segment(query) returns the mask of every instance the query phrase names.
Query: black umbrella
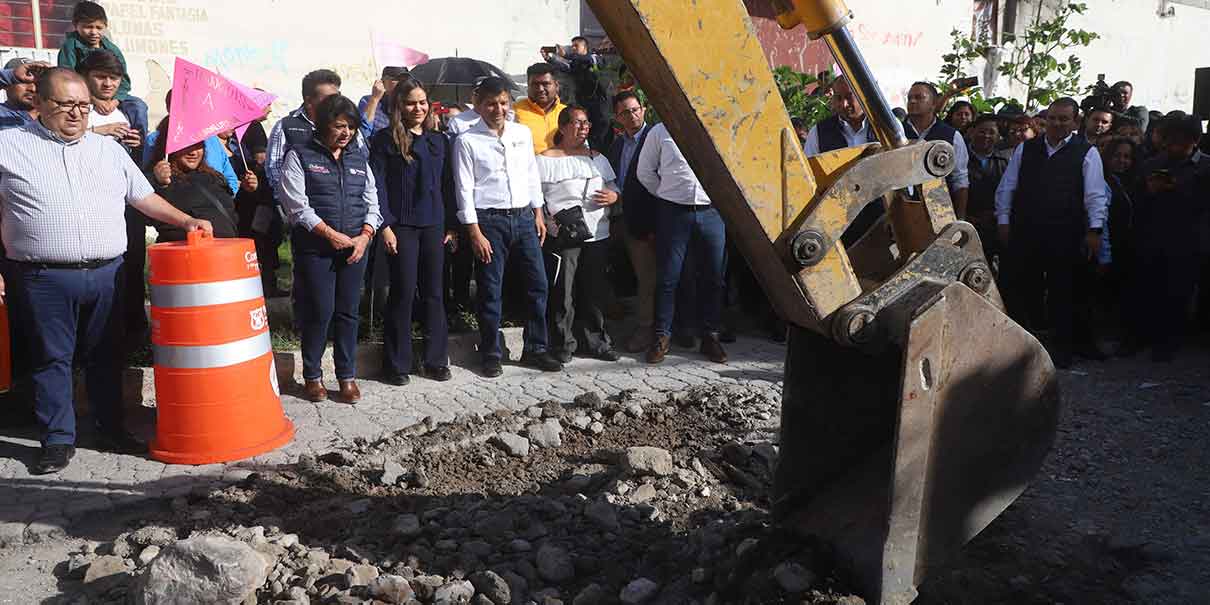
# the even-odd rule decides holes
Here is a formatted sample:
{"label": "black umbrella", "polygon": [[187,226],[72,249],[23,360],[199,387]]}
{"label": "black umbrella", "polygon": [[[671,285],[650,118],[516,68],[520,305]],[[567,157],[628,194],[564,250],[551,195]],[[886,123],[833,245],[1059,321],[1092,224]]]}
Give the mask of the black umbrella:
{"label": "black umbrella", "polygon": [[434,99],[444,102],[464,102],[464,99],[469,100],[472,89],[482,78],[494,76],[503,78],[513,84],[511,77],[501,69],[485,61],[462,57],[444,57],[432,59],[425,63],[411,69],[411,75],[425,84]]}

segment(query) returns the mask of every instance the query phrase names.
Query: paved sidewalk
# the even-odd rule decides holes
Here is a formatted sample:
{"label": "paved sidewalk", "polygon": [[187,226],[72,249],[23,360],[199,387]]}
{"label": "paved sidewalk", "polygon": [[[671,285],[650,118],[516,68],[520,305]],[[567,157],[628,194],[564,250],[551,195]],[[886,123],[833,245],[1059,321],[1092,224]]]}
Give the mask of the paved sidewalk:
{"label": "paved sidewalk", "polygon": [[753,388],[780,393],[784,347],[763,339],[743,338],[727,347],[731,362],[714,365],[693,351],[675,350],[662,365],[648,366],[635,354],[614,363],[576,358],[561,373],[547,373],[508,364],[502,377],[490,381],[462,367],[453,367],[453,381],[439,383],[415,377],[408,386],[394,387],[367,380],[359,381],[364,400],[355,407],[330,401],[316,404],[287,395],[282,396],[285,412],[295,423],[296,437],[289,445],[269,454],[236,463],[199,466],[166,465],[152,460],[79,449],[70,467],[59,474],[39,477],[28,474],[27,466],[34,458],[39,444],[32,433],[14,436],[12,431],[0,432],[0,544],[28,541],[59,531],[79,517],[145,499],[207,491],[224,482],[238,481],[257,468],[293,461],[302,453],[321,453],[358,438],[373,440],[419,422],[429,415],[438,421],[449,421],[460,415],[487,414],[500,409],[519,410],[548,399],[568,401],[582,392],[595,391],[606,397],[628,388],[643,391],[675,390],[703,384],[749,384]]}

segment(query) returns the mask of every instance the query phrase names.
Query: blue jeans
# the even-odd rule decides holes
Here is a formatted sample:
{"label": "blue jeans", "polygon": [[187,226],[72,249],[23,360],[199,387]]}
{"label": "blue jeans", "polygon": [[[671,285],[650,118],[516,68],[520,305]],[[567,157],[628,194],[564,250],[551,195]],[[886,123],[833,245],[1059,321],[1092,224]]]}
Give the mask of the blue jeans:
{"label": "blue jeans", "polygon": [[384,370],[405,375],[409,374],[413,367],[412,334],[413,302],[419,302],[423,313],[423,326],[427,333],[424,365],[433,368],[447,366],[448,330],[443,298],[443,284],[445,249],[443,244],[444,228],[441,224],[420,227],[397,225],[391,227],[398,240],[398,254],[377,259],[389,269],[390,283],[384,330]]}
{"label": "blue jeans", "polygon": [[356,376],[356,352],[359,323],[359,303],[367,263],[365,256],[351,265],[347,263],[350,251],[335,251],[328,243],[317,236],[296,228],[292,236],[295,273],[295,297],[296,321],[300,325],[304,380],[318,380],[322,378],[321,360],[328,340],[329,328],[332,328],[333,356],[337,380],[353,380]]}
{"label": "blue jeans", "polygon": [[524,350],[528,353],[544,353],[547,349],[546,309],[548,294],[548,285],[542,251],[535,224],[534,210],[530,207],[504,212],[482,210],[478,212],[479,228],[492,247],[492,257],[490,263],[478,263],[476,280],[478,288],[479,310],[478,317],[481,339],[480,352],[484,361],[502,359],[502,347],[499,329],[502,311],[502,292],[504,271],[511,255],[517,255],[519,262],[517,266],[524,272],[525,289],[530,309],[524,332]]}
{"label": "blue jeans", "polygon": [[124,430],[121,390],[121,372],[124,360],[121,344],[123,328],[121,302],[124,275],[122,258],[118,258],[102,267],[91,269],[67,269],[45,268],[32,264],[12,263],[8,274],[12,279],[9,290],[13,303],[18,307],[30,359],[36,416],[45,430],[43,445],[73,445],[76,440],[76,420],[73,405],[73,360],[78,352],[85,368],[86,385],[96,424],[101,432],[113,434]]}
{"label": "blue jeans", "polygon": [[692,206],[663,201],[658,203],[656,240],[657,260],[657,283],[655,299],[655,320],[654,331],[657,336],[670,336],[676,304],[676,298],[687,256],[692,254],[696,271],[696,294],[697,322],[702,335],[717,333],[721,328],[721,314],[724,292],[725,254],[725,226],[717,210],[712,207]]}

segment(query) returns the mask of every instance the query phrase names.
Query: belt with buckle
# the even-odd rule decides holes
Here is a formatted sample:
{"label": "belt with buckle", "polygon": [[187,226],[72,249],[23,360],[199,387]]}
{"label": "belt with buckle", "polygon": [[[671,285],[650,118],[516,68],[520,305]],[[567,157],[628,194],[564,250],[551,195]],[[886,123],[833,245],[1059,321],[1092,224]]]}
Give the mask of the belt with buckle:
{"label": "belt with buckle", "polygon": [[70,263],[54,263],[31,261],[15,261],[19,264],[33,268],[44,269],[59,269],[82,270],[97,269],[108,265],[116,261],[119,257],[107,259],[92,260]]}

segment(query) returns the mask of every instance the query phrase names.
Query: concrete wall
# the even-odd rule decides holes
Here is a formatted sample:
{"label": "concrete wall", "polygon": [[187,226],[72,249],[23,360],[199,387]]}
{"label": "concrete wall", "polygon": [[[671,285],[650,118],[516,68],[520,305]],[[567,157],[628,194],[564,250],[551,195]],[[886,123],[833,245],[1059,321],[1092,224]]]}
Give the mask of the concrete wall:
{"label": "concrete wall", "polygon": [[[1172,16],[1159,17],[1160,0],[1084,0],[1091,9],[1072,25],[1100,33],[1103,38],[1077,53],[1084,59],[1086,84],[1093,84],[1098,73],[1105,73],[1110,82],[1125,79],[1135,83],[1135,102],[1159,109],[1190,109],[1193,96],[1193,69],[1210,65],[1210,50],[1205,39],[1210,32],[1210,9],[1171,1]],[[855,18],[850,27],[892,105],[903,106],[906,89],[913,81],[938,77],[942,57],[951,47],[950,31],[954,29],[969,33],[972,26],[972,0],[847,0]],[[760,0],[746,0],[772,65],[788,65],[813,74],[831,65],[830,56],[819,42],[807,43],[801,29],[785,33],[763,14]],[[1033,17],[1036,1],[1021,0],[1017,24],[1020,29]],[[1024,94],[1021,90],[1005,90],[1001,83],[994,92]],[[1056,0],[1045,0],[1044,10],[1053,7]],[[982,61],[971,72],[982,74]]]}
{"label": "concrete wall", "polygon": [[309,70],[324,67],[336,70],[344,80],[343,93],[355,100],[368,92],[381,67],[374,65],[370,48],[371,34],[427,53],[430,57],[461,56],[486,60],[511,73],[523,73],[526,66],[540,59],[538,46],[567,42],[580,28],[580,0],[466,0],[447,4],[428,0],[347,0],[335,3],[325,0],[104,0],[114,38],[126,54],[136,94],[144,96],[155,114],[162,112],[163,97],[170,84],[174,56],[179,55],[244,83],[279,94],[273,117],[280,117],[300,103],[300,78]]}

